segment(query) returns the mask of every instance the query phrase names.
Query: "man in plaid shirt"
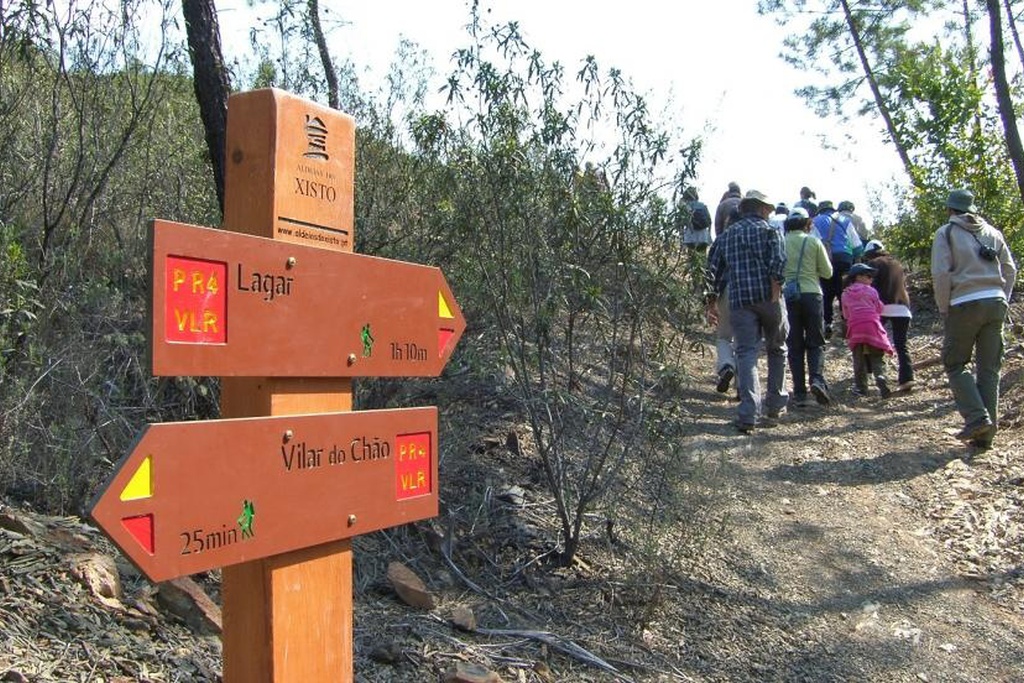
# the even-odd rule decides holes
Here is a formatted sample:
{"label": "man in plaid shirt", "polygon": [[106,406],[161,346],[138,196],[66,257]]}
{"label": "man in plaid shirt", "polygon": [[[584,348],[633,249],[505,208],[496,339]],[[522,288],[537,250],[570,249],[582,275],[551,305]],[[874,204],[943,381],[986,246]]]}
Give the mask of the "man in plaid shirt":
{"label": "man in plaid shirt", "polygon": [[728,284],[729,308],[736,345],[737,369],[737,384],[740,397],[736,427],[741,433],[751,433],[761,415],[762,404],[757,369],[758,345],[763,335],[768,361],[768,389],[765,408],[768,420],[776,420],[785,409],[789,394],[784,390],[788,323],[781,292],[786,258],[781,236],[767,224],[767,218],[775,208],[763,193],[751,189],[739,204],[740,217],[714,242],[708,256],[708,266],[715,294],[720,296]]}

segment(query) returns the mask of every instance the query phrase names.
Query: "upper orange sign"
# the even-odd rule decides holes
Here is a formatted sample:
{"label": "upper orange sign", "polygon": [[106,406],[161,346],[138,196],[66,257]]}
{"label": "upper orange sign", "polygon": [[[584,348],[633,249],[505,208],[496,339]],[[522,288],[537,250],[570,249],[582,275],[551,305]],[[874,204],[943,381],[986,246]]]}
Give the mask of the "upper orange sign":
{"label": "upper orange sign", "polygon": [[466,322],[439,268],[305,246],[253,236],[157,220],[152,223],[152,371],[157,376],[193,375],[274,377],[439,376],[464,330]]}

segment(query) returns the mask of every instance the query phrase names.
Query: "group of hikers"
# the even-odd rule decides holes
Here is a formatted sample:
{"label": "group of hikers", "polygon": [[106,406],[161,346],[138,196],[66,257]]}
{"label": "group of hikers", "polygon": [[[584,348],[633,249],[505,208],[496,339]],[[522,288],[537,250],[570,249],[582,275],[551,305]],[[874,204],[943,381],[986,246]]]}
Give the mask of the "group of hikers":
{"label": "group of hikers", "polygon": [[[760,425],[771,426],[789,406],[829,405],[834,399],[825,376],[824,355],[826,341],[838,332],[851,352],[854,377],[852,395],[867,396],[870,378],[882,398],[914,389],[914,371],[908,347],[908,333],[912,316],[904,266],[868,230],[851,201],[818,201],[813,191],[804,186],[794,205],[775,204],[756,189],[743,194],[737,183],[730,183],[713,215],[692,187],[683,193],[689,216],[682,233],[683,246],[706,253],[707,319],[716,329],[716,391],[727,394],[734,379],[739,401],[735,427],[747,435]],[[942,358],[955,403],[964,423],[957,438],[979,449],[990,448],[997,429],[999,382],[1003,353],[1003,329],[1017,270],[1004,236],[981,217],[969,189],[951,190],[945,204],[948,221],[935,231],[930,263],[936,304],[944,323]],[[756,362],[762,345],[767,357],[767,393],[762,397]],[[886,355],[896,355],[898,371],[894,388],[886,376]],[[792,380],[792,398],[784,385],[787,363]],[[841,317],[834,318],[837,300]]]}

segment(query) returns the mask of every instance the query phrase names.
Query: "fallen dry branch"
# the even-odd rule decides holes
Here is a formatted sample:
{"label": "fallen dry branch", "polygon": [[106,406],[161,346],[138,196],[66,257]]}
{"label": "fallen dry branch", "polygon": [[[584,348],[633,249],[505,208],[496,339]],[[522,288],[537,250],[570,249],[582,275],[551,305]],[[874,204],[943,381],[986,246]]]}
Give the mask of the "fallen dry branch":
{"label": "fallen dry branch", "polygon": [[912,364],[913,369],[919,370],[941,364],[942,360],[941,356],[935,356],[930,358],[916,362]]}
{"label": "fallen dry branch", "polygon": [[482,634],[492,636],[510,636],[530,639],[540,642],[577,660],[608,672],[614,674],[618,680],[626,681],[630,680],[611,664],[573,642],[551,633],[542,631],[511,629],[494,629],[478,628],[476,632]]}
{"label": "fallen dry branch", "polygon": [[472,590],[490,599],[496,603],[505,607],[513,610],[533,620],[539,620],[538,616],[494,594],[481,586],[468,577],[454,561],[451,555],[451,543],[446,542],[441,544],[441,553],[451,571],[468,587]]}

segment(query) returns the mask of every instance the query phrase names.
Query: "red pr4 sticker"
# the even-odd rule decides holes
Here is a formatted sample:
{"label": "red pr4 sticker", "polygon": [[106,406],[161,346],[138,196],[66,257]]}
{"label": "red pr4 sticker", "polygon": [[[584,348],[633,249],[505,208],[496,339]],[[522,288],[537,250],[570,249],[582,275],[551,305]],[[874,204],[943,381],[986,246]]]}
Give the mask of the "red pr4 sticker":
{"label": "red pr4 sticker", "polygon": [[166,258],[165,305],[165,338],[169,342],[204,344],[222,344],[227,342],[227,263],[169,256]]}

